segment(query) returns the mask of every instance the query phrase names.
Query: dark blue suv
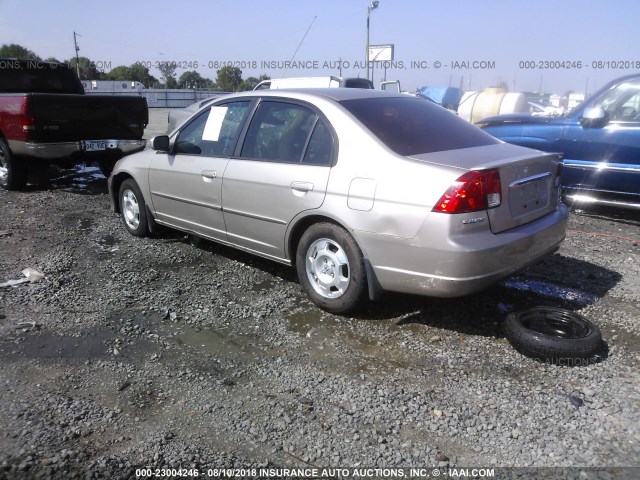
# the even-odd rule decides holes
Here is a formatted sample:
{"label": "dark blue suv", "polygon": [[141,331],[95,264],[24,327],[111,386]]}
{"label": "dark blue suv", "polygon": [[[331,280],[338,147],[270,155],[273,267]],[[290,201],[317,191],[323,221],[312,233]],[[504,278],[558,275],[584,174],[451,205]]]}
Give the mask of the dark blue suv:
{"label": "dark blue suv", "polygon": [[617,204],[640,209],[640,73],[612,81],[594,94],[581,104],[561,117],[549,117],[526,114],[509,114],[486,118],[477,123],[485,131],[506,142],[549,152],[561,152],[565,158],[561,180],[567,197],[575,201]]}

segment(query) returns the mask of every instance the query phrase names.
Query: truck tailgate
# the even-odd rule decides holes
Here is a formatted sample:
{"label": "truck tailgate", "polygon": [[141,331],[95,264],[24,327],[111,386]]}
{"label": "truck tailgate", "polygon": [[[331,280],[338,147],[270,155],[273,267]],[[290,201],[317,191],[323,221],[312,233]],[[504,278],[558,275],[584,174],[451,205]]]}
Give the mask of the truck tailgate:
{"label": "truck tailgate", "polygon": [[30,111],[35,121],[35,128],[30,134],[30,140],[38,142],[59,142],[98,139],[140,139],[148,120],[148,111],[145,97],[133,96],[124,97],[64,94],[28,94]]}

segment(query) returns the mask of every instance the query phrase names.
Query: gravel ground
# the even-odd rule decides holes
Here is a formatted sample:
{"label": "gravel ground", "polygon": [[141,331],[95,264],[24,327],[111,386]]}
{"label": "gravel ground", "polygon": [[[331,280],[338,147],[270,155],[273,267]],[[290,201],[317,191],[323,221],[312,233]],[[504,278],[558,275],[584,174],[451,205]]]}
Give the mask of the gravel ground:
{"label": "gravel ground", "polygon": [[[463,299],[445,300],[390,294],[352,319],[322,313],[307,300],[290,268],[171,231],[143,240],[128,235],[118,216],[111,212],[104,178],[91,168],[64,172],[47,187],[32,187],[22,192],[0,191],[0,283],[23,278],[22,269],[30,267],[46,275],[39,281],[0,289],[0,478],[134,478],[136,467],[185,468],[419,467],[473,466],[488,467],[640,467],[640,265],[639,261],[640,214],[611,211],[572,211],[569,234],[560,251],[541,264],[482,293]],[[500,327],[507,313],[541,305],[557,306],[577,311],[601,326],[609,354],[602,362],[574,368],[544,364],[519,355],[504,338]]]}

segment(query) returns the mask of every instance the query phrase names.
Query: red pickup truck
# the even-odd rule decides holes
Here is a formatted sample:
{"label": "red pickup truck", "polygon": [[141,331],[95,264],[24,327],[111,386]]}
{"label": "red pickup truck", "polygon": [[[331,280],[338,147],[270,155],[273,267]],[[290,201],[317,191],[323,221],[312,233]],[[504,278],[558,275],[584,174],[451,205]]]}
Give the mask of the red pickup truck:
{"label": "red pickup truck", "polygon": [[0,59],[0,187],[11,190],[23,188],[31,171],[45,168],[49,165],[70,166],[77,163],[97,161],[104,173],[108,175],[118,159],[127,154],[144,149],[145,143],[141,136],[148,122],[148,110],[145,98],[138,96],[108,96],[86,95],[80,81],[74,72],[65,64],[28,60]]}

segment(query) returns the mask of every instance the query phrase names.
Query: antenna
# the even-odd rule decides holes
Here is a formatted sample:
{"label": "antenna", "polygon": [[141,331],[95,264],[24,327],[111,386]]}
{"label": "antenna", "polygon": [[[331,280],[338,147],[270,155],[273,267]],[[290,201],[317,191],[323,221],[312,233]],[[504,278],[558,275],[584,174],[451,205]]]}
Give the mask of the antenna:
{"label": "antenna", "polygon": [[76,60],[76,66],[78,78],[80,78],[79,58],[79,54],[78,53],[80,49],[78,46],[76,38],[77,36],[81,36],[74,31],[73,33],[74,39],[75,52]]}
{"label": "antenna", "polygon": [[[317,17],[318,16],[314,16],[314,18],[309,26],[300,42],[297,47],[293,55],[290,60],[290,62],[292,62],[310,30]],[[285,69],[282,78],[285,78],[286,72],[287,74],[287,69]]]}

